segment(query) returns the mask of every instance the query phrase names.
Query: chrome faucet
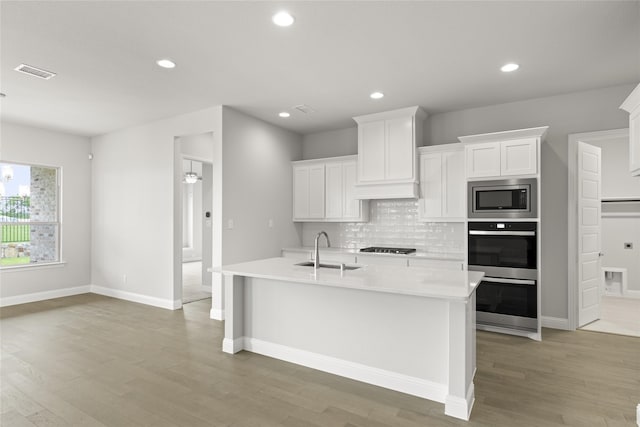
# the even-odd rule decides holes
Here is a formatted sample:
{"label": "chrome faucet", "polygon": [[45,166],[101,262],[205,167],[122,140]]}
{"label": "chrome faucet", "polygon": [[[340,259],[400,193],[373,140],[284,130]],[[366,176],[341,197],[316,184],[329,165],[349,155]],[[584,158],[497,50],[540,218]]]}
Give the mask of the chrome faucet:
{"label": "chrome faucet", "polygon": [[330,243],[329,238],[326,232],[325,231],[321,231],[316,235],[315,239],[314,250],[314,271],[318,268],[320,264],[319,259],[319,253],[318,244],[320,236],[323,235],[325,236],[327,243],[327,247],[330,247]]}

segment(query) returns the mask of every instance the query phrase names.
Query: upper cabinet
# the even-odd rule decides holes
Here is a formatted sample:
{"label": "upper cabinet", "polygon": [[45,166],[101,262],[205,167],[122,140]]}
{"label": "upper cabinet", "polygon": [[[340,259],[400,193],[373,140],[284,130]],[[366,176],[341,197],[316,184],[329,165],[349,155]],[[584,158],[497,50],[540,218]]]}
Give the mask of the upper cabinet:
{"label": "upper cabinet", "polygon": [[323,163],[317,164],[299,164],[293,163],[293,220],[319,220],[324,218],[325,208],[325,167]]}
{"label": "upper cabinet", "polygon": [[536,176],[539,172],[539,159],[540,143],[549,127],[539,127],[535,128],[460,137],[459,140],[465,144],[466,175],[467,179],[524,176]]}
{"label": "upper cabinet", "polygon": [[628,97],[621,106],[620,108],[628,112],[629,112],[629,146],[630,172],[632,176],[640,176],[640,83]]}
{"label": "upper cabinet", "polygon": [[413,198],[418,197],[417,149],[418,142],[422,142],[422,123],[426,116],[423,110],[418,107],[412,107],[403,109],[386,112],[354,117],[358,125],[358,147],[357,178],[355,188],[355,198],[362,199]]}
{"label": "upper cabinet", "polygon": [[368,203],[354,198],[354,192],[356,177],[356,156],[346,156],[333,158],[293,162],[293,204],[294,208],[293,221],[336,221],[351,222],[366,221],[368,217]]}
{"label": "upper cabinet", "polygon": [[465,203],[466,186],[465,182],[464,169],[465,160],[464,155],[464,150],[461,144],[446,144],[419,148],[420,160],[420,183],[419,220],[426,221],[443,221],[447,222],[464,221],[466,216]]}

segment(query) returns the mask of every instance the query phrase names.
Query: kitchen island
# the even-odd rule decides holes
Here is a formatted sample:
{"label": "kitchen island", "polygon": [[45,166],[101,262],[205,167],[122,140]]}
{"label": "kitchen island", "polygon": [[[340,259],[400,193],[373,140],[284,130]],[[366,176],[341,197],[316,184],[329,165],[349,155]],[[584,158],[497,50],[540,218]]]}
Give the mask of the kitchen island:
{"label": "kitchen island", "polygon": [[480,272],[442,270],[417,267],[370,265],[351,270],[335,268],[319,268],[315,273],[313,267],[296,265],[296,261],[289,258],[271,258],[223,267],[225,308],[225,334],[222,350],[231,354],[244,350],[261,354],[443,403],[447,415],[468,420],[474,400],[475,346],[475,290],[484,275]]}

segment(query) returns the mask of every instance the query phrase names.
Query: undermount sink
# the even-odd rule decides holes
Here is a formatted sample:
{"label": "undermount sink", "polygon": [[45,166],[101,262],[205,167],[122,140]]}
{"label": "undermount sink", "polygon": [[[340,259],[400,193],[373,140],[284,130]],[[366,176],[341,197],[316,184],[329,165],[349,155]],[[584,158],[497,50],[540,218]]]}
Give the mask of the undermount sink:
{"label": "undermount sink", "polygon": [[[352,266],[344,265],[344,267],[343,267],[339,264],[326,264],[320,263],[318,267],[323,268],[341,269],[341,267],[345,270],[355,270],[361,268],[360,266]],[[295,265],[299,266],[312,267],[314,266],[314,262],[310,261],[306,261],[308,262],[303,262],[295,264]]]}

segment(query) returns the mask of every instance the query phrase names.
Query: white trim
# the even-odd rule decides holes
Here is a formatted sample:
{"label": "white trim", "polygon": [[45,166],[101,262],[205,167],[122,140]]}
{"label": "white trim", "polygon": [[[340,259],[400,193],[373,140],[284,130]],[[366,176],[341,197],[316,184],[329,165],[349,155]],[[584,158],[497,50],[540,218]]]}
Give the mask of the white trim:
{"label": "white trim", "polygon": [[538,127],[506,131],[495,132],[482,134],[463,136],[458,137],[459,141],[464,144],[486,142],[503,141],[526,138],[539,138],[541,141],[545,136],[550,126],[541,126],[543,127]]}
{"label": "white trim", "polygon": [[475,401],[474,392],[474,385],[472,382],[468,388],[466,399],[450,395],[447,395],[445,401],[445,415],[461,419],[468,421]]}
{"label": "white trim", "polygon": [[542,327],[547,328],[565,330],[574,330],[570,328],[569,319],[558,318],[554,317],[546,316],[542,316]]}
{"label": "white trim", "polygon": [[9,306],[28,303],[41,301],[70,296],[89,293],[91,288],[90,284],[85,286],[82,286],[52,290],[27,294],[8,297],[0,298],[0,307],[4,307]]}
{"label": "white trim", "polygon": [[4,266],[0,267],[0,271],[4,273],[6,272],[25,271],[42,269],[49,268],[59,268],[63,267],[68,263],[65,261],[56,261],[58,262],[53,262],[26,264],[10,266]]}
{"label": "white trim", "polygon": [[226,353],[233,354],[245,349],[245,337],[240,337],[235,339],[223,338],[223,344],[222,351]]}
{"label": "white trim", "polygon": [[640,290],[629,290],[627,289],[625,293],[622,296],[626,298],[640,298]]}
{"label": "white trim", "polygon": [[568,139],[568,203],[567,207],[568,217],[568,322],[569,330],[573,330],[577,329],[578,315],[578,295],[579,289],[578,282],[578,276],[577,217],[577,192],[578,184],[577,180],[578,142],[583,142],[587,143],[600,141],[604,139],[608,139],[629,136],[629,128],[620,128],[611,130],[583,133],[569,134]]}
{"label": "white trim", "polygon": [[140,294],[94,285],[90,285],[90,291],[97,294],[143,304],[172,310],[176,310],[182,307],[182,303],[181,300],[175,300],[163,299]]}
{"label": "white trim", "polygon": [[448,388],[446,384],[441,384],[426,380],[345,360],[293,348],[248,337],[244,337],[244,349],[256,353],[337,375],[431,400],[442,403],[446,403]]}
{"label": "white trim", "polygon": [[220,320],[221,321],[225,319],[225,311],[222,309],[211,308],[210,313],[210,319],[216,320]]}

